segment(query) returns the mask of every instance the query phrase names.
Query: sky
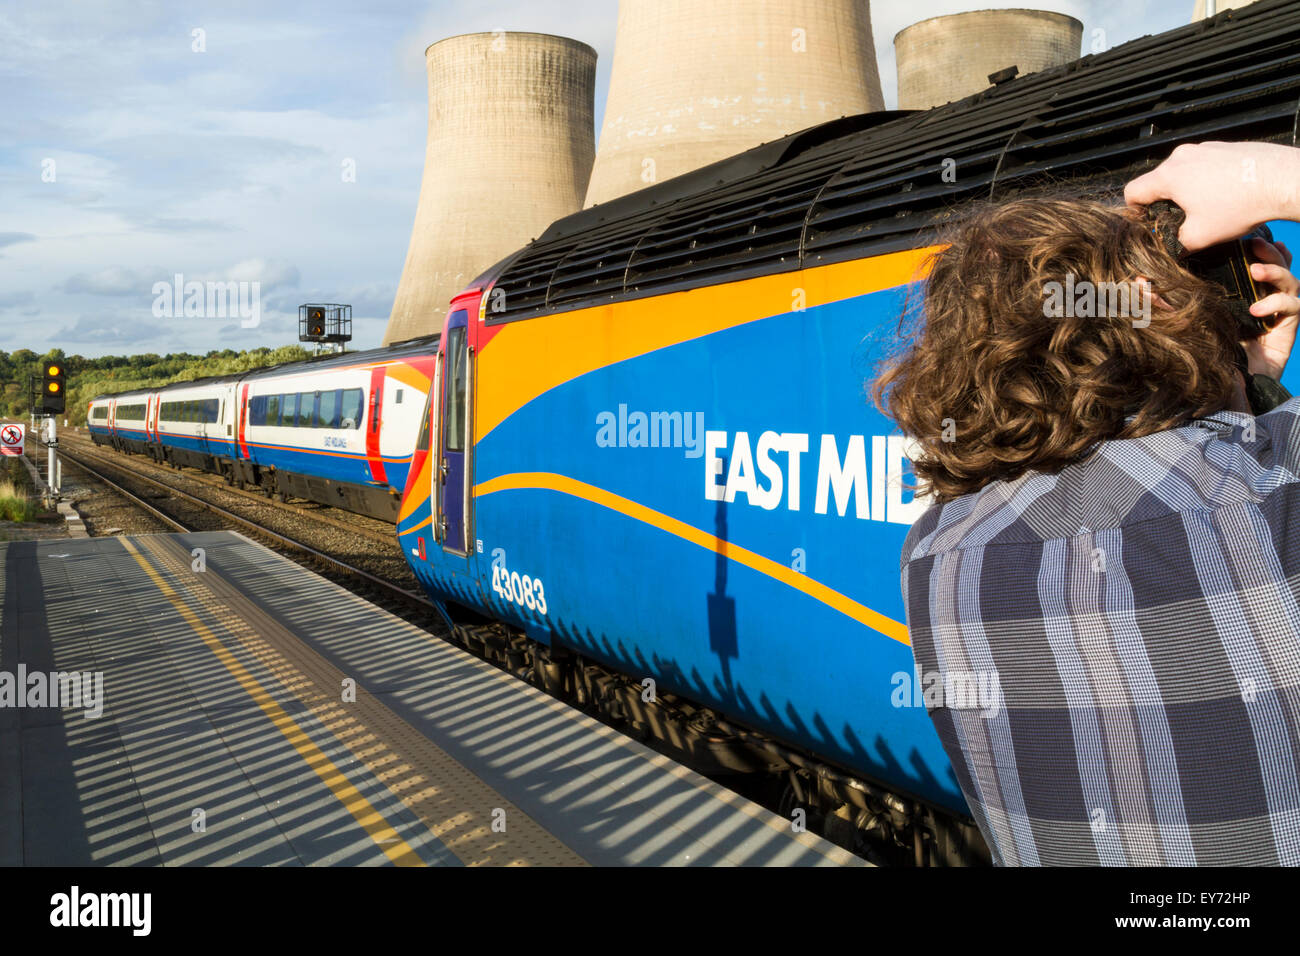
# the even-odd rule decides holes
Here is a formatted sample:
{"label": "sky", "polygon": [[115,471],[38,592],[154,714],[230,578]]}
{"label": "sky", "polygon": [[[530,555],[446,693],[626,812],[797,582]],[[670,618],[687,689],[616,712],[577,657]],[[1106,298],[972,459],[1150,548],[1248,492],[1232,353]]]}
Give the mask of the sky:
{"label": "sky", "polygon": [[[275,346],[297,342],[297,305],[321,301],[353,304],[355,348],[379,345],[402,270],[420,186],[428,117],[423,49],[440,38],[474,31],[517,30],[560,34],[582,40],[597,49],[596,130],[600,128],[615,38],[617,0],[270,0],[185,3],[111,0],[0,0],[0,350],[59,348],[88,356]],[[1189,23],[1194,0],[873,0],[873,32],[887,107],[897,103],[892,37],[903,27],[928,17],[989,7],[1030,6],[1067,13],[1083,21],[1085,50],[1097,39],[1107,47]],[[173,285],[178,274],[184,281],[260,282],[260,321],[161,314],[154,284]]]}

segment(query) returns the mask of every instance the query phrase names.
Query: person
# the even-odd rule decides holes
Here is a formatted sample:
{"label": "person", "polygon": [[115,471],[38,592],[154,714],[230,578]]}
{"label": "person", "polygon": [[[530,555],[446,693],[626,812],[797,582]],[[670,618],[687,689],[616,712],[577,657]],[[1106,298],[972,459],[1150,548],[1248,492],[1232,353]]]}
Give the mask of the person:
{"label": "person", "polygon": [[[939,675],[926,704],[974,817],[999,865],[1208,865],[1300,863],[1300,398],[1258,415],[1247,405],[1237,323],[1226,308],[1223,289],[1193,274],[1168,252],[1142,209],[1158,199],[1171,199],[1187,212],[1179,237],[1188,248],[1202,249],[1274,219],[1299,219],[1300,153],[1268,144],[1203,144],[1180,148],[1160,167],[1128,184],[1125,203],[1022,199],[981,209],[960,223],[934,258],[909,343],[873,384],[874,399],[914,443],[913,472],[931,504],[909,531],[900,560],[904,601],[918,675]],[[1256,240],[1252,276],[1274,290],[1250,310],[1269,330],[1242,343],[1247,375],[1280,378],[1295,340],[1300,292],[1286,247]],[[953,691],[972,674],[999,692],[995,705]]]}

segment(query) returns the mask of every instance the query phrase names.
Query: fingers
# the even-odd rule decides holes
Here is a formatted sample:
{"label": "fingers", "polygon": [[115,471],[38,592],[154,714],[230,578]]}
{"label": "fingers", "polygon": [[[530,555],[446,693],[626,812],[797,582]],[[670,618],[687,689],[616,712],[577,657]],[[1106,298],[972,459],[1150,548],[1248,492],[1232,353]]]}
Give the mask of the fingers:
{"label": "fingers", "polygon": [[1292,263],[1293,257],[1291,252],[1285,244],[1279,241],[1275,241],[1273,244],[1283,255],[1285,261],[1284,264],[1289,269]]}
{"label": "fingers", "polygon": [[1280,292],[1293,295],[1300,294],[1300,281],[1289,271],[1281,265],[1262,263],[1253,263],[1250,268],[1252,278],[1257,282],[1269,284]]}
{"label": "fingers", "polygon": [[1163,171],[1163,166],[1157,168],[1136,178],[1127,184],[1124,195],[1126,204],[1130,206],[1143,207],[1161,199],[1172,199]]}
{"label": "fingers", "polygon": [[1255,257],[1266,263],[1271,263],[1282,266],[1288,265],[1284,249],[1279,247],[1277,243],[1271,243],[1261,238],[1255,238],[1252,242],[1252,251]]}
{"label": "fingers", "polygon": [[1300,313],[1300,297],[1293,293],[1277,292],[1266,297],[1251,305],[1250,310],[1251,314],[1261,318],[1273,315],[1280,315],[1293,318]]}
{"label": "fingers", "polygon": [[1202,250],[1231,237],[1233,232],[1239,235],[1245,232],[1246,228],[1226,228],[1220,224],[1207,221],[1206,217],[1189,213],[1187,219],[1179,230],[1178,239],[1190,251]]}

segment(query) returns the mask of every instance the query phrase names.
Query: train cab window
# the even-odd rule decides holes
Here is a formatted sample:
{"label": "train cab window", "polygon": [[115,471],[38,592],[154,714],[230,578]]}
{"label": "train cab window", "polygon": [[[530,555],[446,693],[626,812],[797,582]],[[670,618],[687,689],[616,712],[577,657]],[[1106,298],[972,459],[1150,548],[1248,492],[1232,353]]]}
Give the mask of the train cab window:
{"label": "train cab window", "polygon": [[344,428],[357,429],[361,428],[363,413],[363,391],[359,389],[342,389],[340,427]]}
{"label": "train cab window", "polygon": [[319,393],[319,399],[317,421],[317,426],[334,429],[338,428],[339,422],[339,403],[338,398],[340,390],[329,390]]}
{"label": "train cab window", "polygon": [[421,426],[416,445],[416,450],[427,451],[429,448],[430,432],[430,405],[432,398],[431,393],[429,399],[426,403],[421,423]]}
{"label": "train cab window", "polygon": [[465,327],[450,329],[446,350],[452,364],[448,380],[448,403],[445,427],[446,431],[445,444],[446,450],[455,452],[463,451],[465,446],[466,407],[466,368],[467,350],[464,346]]}

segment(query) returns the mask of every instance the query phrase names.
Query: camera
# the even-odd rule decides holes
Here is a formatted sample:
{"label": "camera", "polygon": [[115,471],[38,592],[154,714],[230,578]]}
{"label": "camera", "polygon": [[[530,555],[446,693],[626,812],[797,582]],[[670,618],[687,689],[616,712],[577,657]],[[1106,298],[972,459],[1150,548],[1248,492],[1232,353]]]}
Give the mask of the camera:
{"label": "camera", "polygon": [[1273,235],[1267,225],[1261,225],[1242,237],[1190,254],[1177,237],[1186,216],[1184,210],[1169,200],[1158,200],[1147,207],[1146,215],[1152,223],[1152,230],[1162,241],[1167,251],[1192,273],[1205,280],[1219,284],[1226,291],[1226,304],[1237,323],[1244,339],[1257,338],[1271,328],[1269,318],[1256,317],[1249,310],[1251,305],[1270,294],[1272,289],[1252,279],[1249,268],[1252,263],[1261,261],[1253,252],[1253,240],[1258,237],[1273,243]]}

